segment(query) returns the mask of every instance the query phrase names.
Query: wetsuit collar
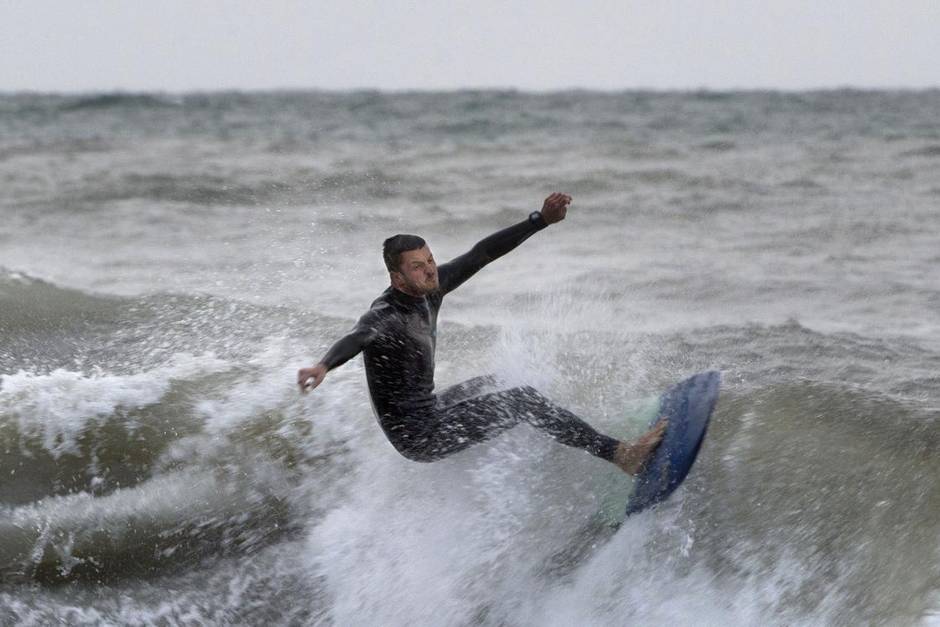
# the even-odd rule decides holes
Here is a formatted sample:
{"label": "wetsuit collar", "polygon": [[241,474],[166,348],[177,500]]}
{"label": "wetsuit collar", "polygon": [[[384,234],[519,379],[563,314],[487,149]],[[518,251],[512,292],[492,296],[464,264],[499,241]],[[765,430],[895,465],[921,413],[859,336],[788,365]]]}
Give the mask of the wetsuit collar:
{"label": "wetsuit collar", "polygon": [[398,301],[404,304],[413,305],[426,302],[426,297],[424,296],[416,297],[408,294],[390,285],[389,290],[392,296]]}

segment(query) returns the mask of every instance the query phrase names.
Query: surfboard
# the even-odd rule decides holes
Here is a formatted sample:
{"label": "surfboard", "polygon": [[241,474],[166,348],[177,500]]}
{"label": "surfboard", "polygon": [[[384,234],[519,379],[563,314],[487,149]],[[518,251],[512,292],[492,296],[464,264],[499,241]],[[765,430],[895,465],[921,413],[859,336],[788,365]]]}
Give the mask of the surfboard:
{"label": "surfboard", "polygon": [[636,476],[632,493],[626,507],[626,516],[640,512],[664,500],[682,484],[693,465],[705,436],[711,415],[718,398],[720,385],[720,372],[710,371],[692,376],[669,389],[660,397],[659,410],[650,423],[650,428],[662,417],[666,417],[669,422],[662,441],[641,472]]}

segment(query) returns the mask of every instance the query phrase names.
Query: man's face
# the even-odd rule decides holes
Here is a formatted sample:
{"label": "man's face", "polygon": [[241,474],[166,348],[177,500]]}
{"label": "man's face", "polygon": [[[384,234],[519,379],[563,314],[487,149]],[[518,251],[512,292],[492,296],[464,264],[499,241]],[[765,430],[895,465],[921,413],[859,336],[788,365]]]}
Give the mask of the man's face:
{"label": "man's face", "polygon": [[392,272],[392,282],[397,289],[414,296],[423,296],[439,288],[437,266],[430,249],[426,244],[423,248],[403,252],[400,257],[399,272]]}

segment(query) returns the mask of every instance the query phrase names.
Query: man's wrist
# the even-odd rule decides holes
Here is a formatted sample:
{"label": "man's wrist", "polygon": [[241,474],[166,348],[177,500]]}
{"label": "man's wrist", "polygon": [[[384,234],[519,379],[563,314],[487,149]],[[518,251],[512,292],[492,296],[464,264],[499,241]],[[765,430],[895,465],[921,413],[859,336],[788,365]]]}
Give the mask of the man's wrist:
{"label": "man's wrist", "polygon": [[545,219],[544,215],[539,211],[534,211],[528,215],[528,219],[530,223],[538,228],[544,228],[548,226],[548,223]]}

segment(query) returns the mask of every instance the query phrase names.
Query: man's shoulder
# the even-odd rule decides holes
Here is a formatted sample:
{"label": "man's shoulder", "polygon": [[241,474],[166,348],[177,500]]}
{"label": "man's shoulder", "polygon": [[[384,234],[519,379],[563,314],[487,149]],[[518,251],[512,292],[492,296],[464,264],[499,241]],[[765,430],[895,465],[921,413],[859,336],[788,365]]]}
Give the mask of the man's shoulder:
{"label": "man's shoulder", "polygon": [[369,309],[373,309],[387,307],[391,306],[390,296],[391,298],[391,288],[385,290],[376,298],[372,302]]}
{"label": "man's shoulder", "polygon": [[390,299],[390,294],[388,289],[372,302],[366,315],[378,318],[386,318],[395,314],[395,308],[392,301]]}
{"label": "man's shoulder", "polygon": [[376,315],[380,315],[392,313],[393,309],[392,305],[384,299],[379,298],[372,302],[369,308],[368,312]]}

